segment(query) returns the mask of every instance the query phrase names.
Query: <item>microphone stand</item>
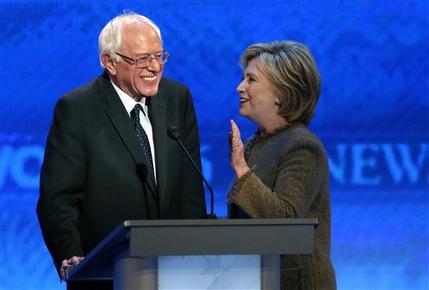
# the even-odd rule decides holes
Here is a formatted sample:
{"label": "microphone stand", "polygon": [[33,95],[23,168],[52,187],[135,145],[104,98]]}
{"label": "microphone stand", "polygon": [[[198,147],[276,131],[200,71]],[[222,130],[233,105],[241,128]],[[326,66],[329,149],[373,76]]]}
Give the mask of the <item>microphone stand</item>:
{"label": "microphone stand", "polygon": [[184,151],[188,158],[191,162],[193,166],[199,174],[210,193],[210,213],[211,214],[207,215],[208,219],[215,219],[217,218],[215,214],[214,213],[214,193],[211,187],[208,182],[205,178],[201,171],[195,163],[193,159],[184,145],[180,138],[180,134],[177,127],[172,127],[167,130],[168,136],[177,141],[181,147],[182,151]]}

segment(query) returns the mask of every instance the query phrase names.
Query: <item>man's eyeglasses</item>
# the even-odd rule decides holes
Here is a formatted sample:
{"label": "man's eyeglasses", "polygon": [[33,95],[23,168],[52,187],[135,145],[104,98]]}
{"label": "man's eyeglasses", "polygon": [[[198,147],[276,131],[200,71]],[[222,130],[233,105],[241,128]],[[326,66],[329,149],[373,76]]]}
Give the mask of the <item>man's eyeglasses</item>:
{"label": "man's eyeglasses", "polygon": [[168,52],[164,51],[160,52],[153,55],[144,55],[138,58],[134,59],[132,58],[117,52],[115,53],[118,55],[129,61],[129,62],[133,64],[138,68],[147,68],[151,63],[153,59],[155,59],[159,65],[163,65],[167,62],[170,55]]}

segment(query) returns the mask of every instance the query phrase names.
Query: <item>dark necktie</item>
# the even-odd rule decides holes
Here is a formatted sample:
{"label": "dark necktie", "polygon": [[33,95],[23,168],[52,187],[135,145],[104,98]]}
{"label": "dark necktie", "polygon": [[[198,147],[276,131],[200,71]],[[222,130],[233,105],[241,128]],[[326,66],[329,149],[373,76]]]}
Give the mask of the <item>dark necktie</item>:
{"label": "dark necktie", "polygon": [[150,145],[147,135],[140,123],[140,117],[139,112],[142,111],[144,115],[143,107],[139,104],[136,104],[132,111],[130,113],[131,120],[134,126],[140,146],[142,147],[144,154],[144,160],[146,167],[146,172],[147,180],[156,186],[153,164]]}

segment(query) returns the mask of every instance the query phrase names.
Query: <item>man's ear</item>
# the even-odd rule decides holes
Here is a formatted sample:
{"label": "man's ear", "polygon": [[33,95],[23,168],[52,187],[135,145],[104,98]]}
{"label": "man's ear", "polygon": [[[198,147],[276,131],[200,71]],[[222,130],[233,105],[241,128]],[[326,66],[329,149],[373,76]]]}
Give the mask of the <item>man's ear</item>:
{"label": "man's ear", "polygon": [[107,71],[112,75],[116,75],[116,62],[112,59],[110,55],[106,53],[103,53],[101,57],[102,62]]}

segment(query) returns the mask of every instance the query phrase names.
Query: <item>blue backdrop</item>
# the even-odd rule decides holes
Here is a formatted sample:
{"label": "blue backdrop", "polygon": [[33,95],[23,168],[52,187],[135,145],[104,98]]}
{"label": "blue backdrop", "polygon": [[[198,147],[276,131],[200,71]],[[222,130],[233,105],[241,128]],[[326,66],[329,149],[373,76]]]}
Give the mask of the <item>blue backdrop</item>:
{"label": "blue backdrop", "polygon": [[45,140],[56,100],[66,92],[89,81],[101,73],[98,61],[97,41],[99,32],[108,21],[125,9],[139,12],[153,19],[162,29],[166,49],[172,54],[164,75],[175,78],[189,86],[194,96],[201,136],[204,172],[216,192],[216,211],[219,216],[225,216],[225,195],[232,173],[229,166],[227,142],[228,119],[235,118],[247,138],[256,130],[250,122],[238,116],[238,99],[235,89],[242,77],[238,64],[240,54],[250,43],[283,39],[292,39],[306,43],[312,50],[318,63],[323,81],[323,92],[311,127],[321,138],[327,147],[331,169],[333,229],[332,255],[337,274],[339,289],[429,289],[429,2],[424,0],[402,1],[307,1],[266,0],[262,1],[168,1],[1,1],[0,6],[0,264],[0,289],[65,289],[64,284],[60,284],[42,239],[35,213],[35,206],[38,195],[38,181]]}

